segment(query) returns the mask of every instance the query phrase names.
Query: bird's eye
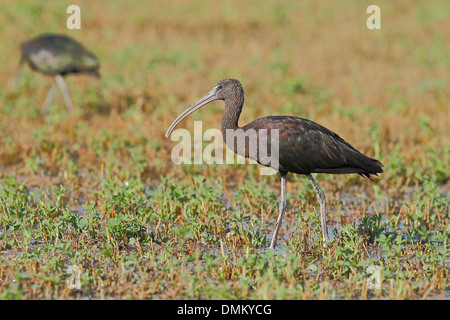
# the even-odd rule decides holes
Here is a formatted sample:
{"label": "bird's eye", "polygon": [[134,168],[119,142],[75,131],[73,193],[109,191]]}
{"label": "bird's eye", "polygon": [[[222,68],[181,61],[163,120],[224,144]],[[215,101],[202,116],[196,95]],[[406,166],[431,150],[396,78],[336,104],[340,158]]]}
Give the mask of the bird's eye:
{"label": "bird's eye", "polygon": [[222,85],[217,85],[216,89],[218,90],[222,89]]}

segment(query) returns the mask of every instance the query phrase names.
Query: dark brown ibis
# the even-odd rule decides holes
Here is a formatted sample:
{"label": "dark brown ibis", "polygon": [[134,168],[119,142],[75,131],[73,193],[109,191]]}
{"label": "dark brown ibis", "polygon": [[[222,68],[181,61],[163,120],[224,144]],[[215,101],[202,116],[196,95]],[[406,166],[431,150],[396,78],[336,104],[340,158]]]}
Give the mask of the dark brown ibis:
{"label": "dark brown ibis", "polygon": [[[317,194],[320,207],[321,228],[324,246],[329,240],[327,232],[326,218],[325,196],[311,173],[321,173],[340,174],[355,173],[370,179],[372,175],[383,172],[382,163],[377,160],[365,156],[334,132],[310,120],[292,116],[270,116],[258,119],[240,128],[238,122],[244,103],[244,91],[240,82],[235,79],[223,79],[216,84],[213,89],[178,116],[166,132],[165,136],[169,137],[174,128],[185,118],[203,106],[215,100],[224,100],[225,108],[221,123],[222,136],[228,146],[235,152],[241,155],[252,159],[263,165],[272,167],[278,171],[281,177],[281,197],[279,207],[279,214],[271,241],[270,247],[275,248],[282,220],[286,207],[286,177],[289,172],[306,175]],[[244,133],[265,130],[265,134],[257,137],[266,137],[263,143],[270,144],[274,143],[275,132],[278,140],[278,163],[274,165],[261,157],[259,151],[253,153],[247,138],[244,148],[240,148],[238,143],[231,143],[227,136],[240,129]],[[268,146],[265,150],[272,149]],[[257,146],[261,145],[259,140]]]}
{"label": "dark brown ibis", "polygon": [[42,110],[43,115],[47,112],[49,106],[52,101],[57,88],[58,87],[63,95],[66,107],[70,112],[72,108],[72,102],[67,87],[63,78],[65,75],[79,73],[87,74],[98,78],[100,76],[98,71],[99,67],[99,61],[92,53],[83,47],[80,43],[65,35],[53,34],[42,35],[26,41],[21,44],[21,57],[19,62],[17,79],[22,66],[26,61],[32,69],[53,77],[55,81],[49,91],[45,100]]}

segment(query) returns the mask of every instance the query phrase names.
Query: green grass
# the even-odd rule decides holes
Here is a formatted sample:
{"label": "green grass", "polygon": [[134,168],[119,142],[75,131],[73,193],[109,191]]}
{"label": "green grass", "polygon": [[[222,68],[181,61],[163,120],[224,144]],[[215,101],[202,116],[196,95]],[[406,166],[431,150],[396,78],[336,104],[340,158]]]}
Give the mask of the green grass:
{"label": "green grass", "polygon": [[[381,212],[335,228],[333,241],[328,249],[322,248],[317,214],[313,211],[307,214],[289,213],[279,250],[267,250],[268,242],[263,233],[272,227],[275,209],[269,205],[277,201],[272,199],[266,208],[261,201],[261,190],[246,185],[236,192],[235,199],[247,204],[239,208],[225,206],[222,193],[223,185],[196,175],[191,183],[181,183],[163,177],[162,184],[153,189],[136,180],[118,184],[104,180],[94,192],[96,198],[76,211],[65,203],[67,189],[61,186],[48,190],[30,188],[12,179],[4,179],[0,193],[2,216],[1,224],[3,249],[2,260],[4,281],[16,281],[5,288],[1,298],[39,298],[86,297],[94,299],[108,297],[142,298],[241,299],[292,299],[315,298],[323,299],[398,298],[418,298],[430,293],[446,291],[448,272],[448,207],[447,199],[435,188],[434,182],[430,181],[412,195],[412,199],[391,213]],[[379,292],[367,288],[367,267],[380,265],[383,282]],[[69,276],[67,269],[71,264],[81,267],[81,290],[72,292],[64,285]],[[288,204],[293,201],[290,193]]]}

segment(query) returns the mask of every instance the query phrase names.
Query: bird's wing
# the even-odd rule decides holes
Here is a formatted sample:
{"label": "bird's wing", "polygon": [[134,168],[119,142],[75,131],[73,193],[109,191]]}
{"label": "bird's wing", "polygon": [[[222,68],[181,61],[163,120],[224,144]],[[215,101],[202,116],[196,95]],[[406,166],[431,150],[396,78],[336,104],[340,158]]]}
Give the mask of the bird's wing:
{"label": "bird's wing", "polygon": [[365,161],[367,157],[363,155],[338,135],[330,130],[310,120],[296,117],[284,116],[273,116],[259,119],[245,126],[259,130],[264,129],[268,129],[268,139],[272,145],[277,139],[279,144],[278,152],[280,169],[291,172],[304,174],[316,172],[342,173],[346,172],[358,172],[360,163]]}

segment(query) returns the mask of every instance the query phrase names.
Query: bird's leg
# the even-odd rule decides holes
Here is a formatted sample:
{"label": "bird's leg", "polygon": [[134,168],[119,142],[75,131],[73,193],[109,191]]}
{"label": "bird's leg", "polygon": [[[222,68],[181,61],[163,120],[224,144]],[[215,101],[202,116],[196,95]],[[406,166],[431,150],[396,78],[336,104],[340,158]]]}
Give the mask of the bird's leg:
{"label": "bird's leg", "polygon": [[276,245],[278,234],[281,227],[281,224],[285,210],[286,210],[286,179],[287,173],[285,172],[280,172],[281,180],[281,194],[279,206],[279,214],[275,227],[270,246],[270,248],[274,249]]}
{"label": "bird's leg", "polygon": [[41,112],[42,116],[43,115],[47,114],[48,108],[54,97],[57,87],[55,83],[53,83],[52,86],[48,92],[43,106]]}
{"label": "bird's leg", "polygon": [[18,63],[17,68],[16,75],[14,81],[14,86],[17,87],[19,82],[19,79],[22,68],[25,61],[24,57],[22,55]]}
{"label": "bird's leg", "polygon": [[58,75],[55,76],[55,80],[60,90],[63,95],[66,106],[69,112],[72,110],[72,102],[66,85],[64,80],[62,76],[58,74]]}
{"label": "bird's leg", "polygon": [[311,174],[307,174],[307,176],[317,194],[319,203],[320,205],[320,211],[321,227],[323,239],[324,244],[328,242],[329,242],[328,233],[327,234],[326,215],[326,203],[325,196],[324,194],[315,180]]}

